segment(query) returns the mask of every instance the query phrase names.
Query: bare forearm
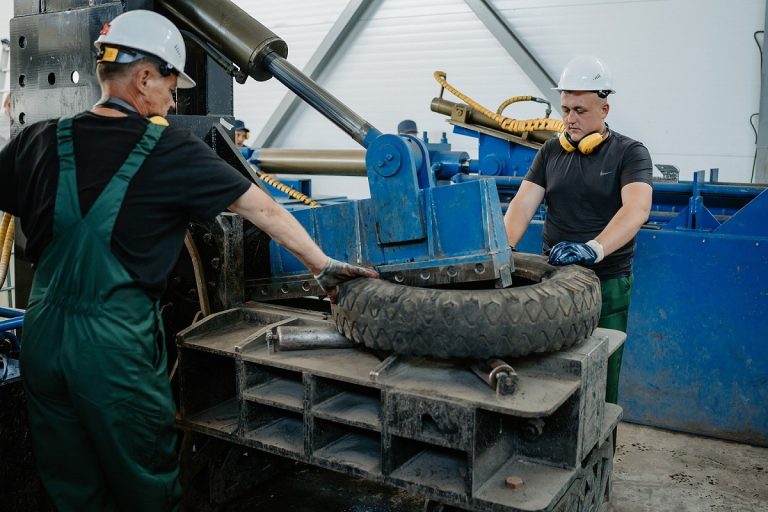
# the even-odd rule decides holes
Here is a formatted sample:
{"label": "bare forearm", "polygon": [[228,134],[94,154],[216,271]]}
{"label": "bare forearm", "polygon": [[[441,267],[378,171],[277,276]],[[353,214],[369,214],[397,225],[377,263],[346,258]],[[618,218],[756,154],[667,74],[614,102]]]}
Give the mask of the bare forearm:
{"label": "bare forearm", "polygon": [[512,200],[504,217],[505,228],[509,245],[516,246],[525,233],[529,225],[532,215],[529,216],[522,204],[516,204]]}
{"label": "bare forearm", "polygon": [[276,242],[284,247],[300,260],[314,275],[319,274],[328,263],[329,258],[317,245],[293,215],[275,202],[257,187],[253,186],[231,206],[230,210],[242,216],[264,231]]}
{"label": "bare forearm", "polygon": [[636,206],[622,206],[614,216],[602,232],[595,238],[603,247],[606,256],[621,248],[635,236],[641,227],[648,220],[648,211],[644,208]]}
{"label": "bare forearm", "polygon": [[323,252],[293,215],[275,203],[275,207],[266,213],[266,226],[262,228],[276,242],[284,247],[300,260],[313,274],[317,274],[328,264],[328,256]]}
{"label": "bare forearm", "polygon": [[544,188],[524,179],[517,193],[510,203],[504,218],[505,228],[509,245],[516,246],[524,234],[533,216],[544,198]]}

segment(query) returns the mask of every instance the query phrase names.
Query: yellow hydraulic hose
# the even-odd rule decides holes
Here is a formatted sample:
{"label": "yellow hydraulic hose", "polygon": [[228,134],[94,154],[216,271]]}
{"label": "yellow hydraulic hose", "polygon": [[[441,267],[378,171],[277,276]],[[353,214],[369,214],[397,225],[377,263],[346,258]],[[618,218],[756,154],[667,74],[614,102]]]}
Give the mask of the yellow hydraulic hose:
{"label": "yellow hydraulic hose", "polygon": [[543,103],[547,105],[547,109],[545,113],[545,118],[549,118],[552,110],[550,102],[545,99],[527,95],[524,96],[515,96],[508,99],[501,103],[496,112],[497,114],[501,115],[506,107],[514,103],[525,101],[531,101],[536,102]]}
{"label": "yellow hydraulic hose", "polygon": [[5,281],[9,267],[12,250],[14,235],[14,219],[12,215],[7,212],[3,214],[0,224],[0,288]]}
{"label": "yellow hydraulic hose", "polygon": [[274,178],[263,172],[257,168],[255,169],[260,179],[282,192],[295,199],[301,201],[311,207],[318,207],[321,205],[309,197],[293,188],[282,183]]}
{"label": "yellow hydraulic hose", "polygon": [[546,118],[519,120],[505,117],[499,114],[507,106],[516,101],[523,101],[515,98],[534,98],[529,96],[511,98],[504,103],[499,108],[499,113],[493,112],[464,94],[449,84],[446,80],[447,74],[441,71],[435,71],[433,75],[437,82],[444,88],[469,105],[469,106],[495,121],[503,130],[514,133],[518,133],[536,131],[544,131],[561,132],[565,129],[562,121],[557,119]]}

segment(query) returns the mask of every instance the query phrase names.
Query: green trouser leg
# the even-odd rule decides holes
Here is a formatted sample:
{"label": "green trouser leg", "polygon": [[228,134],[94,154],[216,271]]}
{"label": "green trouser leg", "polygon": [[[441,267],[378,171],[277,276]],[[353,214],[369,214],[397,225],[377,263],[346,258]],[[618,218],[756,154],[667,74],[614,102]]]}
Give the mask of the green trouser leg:
{"label": "green trouser leg", "polygon": [[[629,303],[633,278],[630,276],[601,281],[602,304],[601,317],[598,326],[605,328],[626,332]],[[618,400],[618,393],[621,363],[624,346],[623,345],[608,359],[608,370],[606,392],[606,402],[616,404]]]}
{"label": "green trouser leg", "polygon": [[70,118],[64,118],[58,124],[60,170],[53,215],[53,236],[37,265],[26,315],[20,365],[28,404],[31,434],[37,465],[44,484],[58,512],[78,512],[110,510],[156,512],[178,509],[180,500],[174,426],[175,408],[166,372],[165,345],[157,303],[141,290],[111,251],[112,230],[130,182],[162,135],[162,128],[152,124],[83,218],[80,210]]}

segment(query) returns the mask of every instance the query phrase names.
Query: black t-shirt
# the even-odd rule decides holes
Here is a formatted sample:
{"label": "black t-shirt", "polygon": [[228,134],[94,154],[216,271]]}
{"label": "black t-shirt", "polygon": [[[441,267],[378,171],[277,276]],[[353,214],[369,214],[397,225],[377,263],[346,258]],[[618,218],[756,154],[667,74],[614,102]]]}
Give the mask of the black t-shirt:
{"label": "black t-shirt", "polygon": [[[180,253],[186,227],[190,219],[207,220],[222,212],[250,187],[250,182],[216,155],[207,145],[188,130],[171,126],[166,128],[159,141],[129,185],[114,227],[111,248],[113,253],[141,288],[156,299],[163,293],[167,277]],[[0,151],[0,210],[11,212],[21,218],[21,226],[27,238],[26,257],[36,263],[52,238],[52,224],[59,166],[56,135],[56,120],[48,120],[31,125],[23,130]],[[81,210],[84,216],[111,178],[115,174],[145,131],[148,121],[138,116],[111,118],[87,112],[75,116],[73,134],[78,187]]]}
{"label": "black t-shirt", "polygon": [[[611,130],[609,137],[589,155],[583,155],[577,151],[569,153],[562,149],[557,139],[548,140],[537,154],[525,179],[545,188],[547,215],[543,231],[544,251],[548,250],[560,241],[585,242],[595,238],[606,226],[622,205],[621,188],[629,183],[638,182],[652,184],[652,165],[650,156],[643,144]],[[629,275],[636,243],[634,238],[596,265],[590,266],[602,280]]]}

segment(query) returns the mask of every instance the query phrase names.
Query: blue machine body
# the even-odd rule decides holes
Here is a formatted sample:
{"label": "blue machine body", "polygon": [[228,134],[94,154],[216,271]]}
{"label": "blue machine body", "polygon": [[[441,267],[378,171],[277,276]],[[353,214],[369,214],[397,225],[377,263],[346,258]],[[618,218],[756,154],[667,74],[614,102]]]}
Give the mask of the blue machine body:
{"label": "blue machine body", "polygon": [[[674,183],[654,183],[652,211],[647,225],[638,232],[633,284],[619,395],[626,421],[754,444],[768,445],[768,277],[768,188],[761,186],[705,182],[704,171],[695,172],[693,181]],[[518,246],[520,251],[538,253],[542,248],[542,228],[546,210],[542,207]],[[514,196],[523,178],[495,178],[503,202]],[[453,181],[461,183],[483,179],[476,176],[459,175]]]}
{"label": "blue machine body", "polygon": [[453,132],[478,139],[478,159],[470,162],[469,172],[484,176],[524,176],[533,161],[538,150],[533,144],[527,145],[498,137],[483,130],[470,128],[465,126],[455,126]]}
{"label": "blue machine body", "polygon": [[0,353],[0,381],[6,381],[17,378],[20,374],[19,363],[18,359],[13,358],[13,354],[18,354],[20,347],[19,341],[16,335],[15,330],[23,327],[24,319],[24,310],[12,308],[0,307],[0,340],[9,340],[11,343],[11,348],[12,357],[6,357],[7,354]]}
{"label": "blue machine body", "polygon": [[[620,400],[626,420],[659,427],[768,446],[768,221],[768,191],[762,186],[716,183],[716,171],[707,182],[702,170],[690,182],[654,183],[652,215],[639,234],[634,267],[635,275],[620,388]],[[482,129],[463,126],[454,126],[457,133],[478,138],[479,158],[470,161],[465,153],[453,151],[444,136],[439,145],[409,136],[383,135],[370,142],[366,160],[372,199],[334,203],[322,208],[295,207],[294,215],[332,257],[377,265],[383,272],[426,269],[460,269],[492,267],[496,278],[508,257],[502,214],[535,156],[535,149]],[[303,266],[288,253],[273,244],[272,273],[278,280],[305,272]],[[517,249],[538,254],[542,246],[541,233],[547,209],[542,205]],[[471,276],[465,272],[460,278],[488,279],[488,275]],[[415,279],[404,283],[432,285]]]}
{"label": "blue machine body", "polygon": [[[411,135],[379,134],[367,142],[366,163],[371,199],[358,201],[337,202],[316,209],[292,204],[292,213],[329,256],[346,261],[354,261],[376,267],[384,277],[406,284],[426,285],[475,280],[498,280],[502,286],[511,283],[510,250],[508,246],[495,182],[491,180],[477,181],[449,187],[439,186],[432,166],[459,166],[469,158],[465,153],[453,154],[447,146],[444,151],[431,151],[423,140]],[[306,273],[306,269],[291,253],[272,241],[270,247],[272,279],[274,283],[295,281]]]}

